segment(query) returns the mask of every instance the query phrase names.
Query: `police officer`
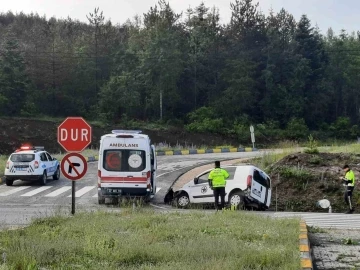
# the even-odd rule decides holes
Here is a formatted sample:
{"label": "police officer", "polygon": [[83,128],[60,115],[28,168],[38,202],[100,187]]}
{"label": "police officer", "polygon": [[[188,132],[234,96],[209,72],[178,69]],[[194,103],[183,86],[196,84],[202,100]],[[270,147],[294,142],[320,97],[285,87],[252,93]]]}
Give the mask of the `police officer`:
{"label": "police officer", "polygon": [[220,167],[220,161],[215,161],[215,168],[210,172],[208,180],[209,180],[209,184],[214,193],[215,199],[215,207],[218,211],[219,209],[219,204],[218,206],[219,200],[219,196],[221,197],[221,201],[220,210],[224,208],[225,202],[225,194],[226,180],[229,176],[228,172]]}
{"label": "police officer", "polygon": [[340,177],[346,187],[346,189],[344,195],[344,199],[346,203],[349,207],[349,211],[345,212],[349,214],[350,214],[354,212],[354,208],[352,202],[352,194],[354,189],[355,183],[355,177],[354,173],[347,164],[343,168],[345,175],[344,177]]}

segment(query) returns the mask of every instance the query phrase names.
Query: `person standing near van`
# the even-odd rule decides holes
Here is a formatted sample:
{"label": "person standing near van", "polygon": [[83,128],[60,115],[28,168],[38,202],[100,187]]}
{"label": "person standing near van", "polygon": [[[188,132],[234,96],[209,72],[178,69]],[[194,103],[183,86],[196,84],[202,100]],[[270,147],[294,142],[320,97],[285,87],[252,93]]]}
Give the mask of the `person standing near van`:
{"label": "person standing near van", "polygon": [[220,206],[220,210],[224,208],[225,204],[225,194],[226,180],[229,176],[229,173],[225,170],[220,167],[220,161],[215,161],[215,168],[210,172],[208,180],[209,182],[209,186],[213,189],[215,200],[215,207],[218,211],[219,209],[219,197],[220,195],[221,202]]}
{"label": "person standing near van", "polygon": [[354,212],[354,208],[352,202],[352,195],[355,185],[355,177],[354,173],[347,164],[343,168],[345,175],[344,177],[340,177],[341,180],[343,180],[346,187],[345,194],[344,192],[344,197],[345,203],[349,206],[349,210],[345,213],[350,214]]}

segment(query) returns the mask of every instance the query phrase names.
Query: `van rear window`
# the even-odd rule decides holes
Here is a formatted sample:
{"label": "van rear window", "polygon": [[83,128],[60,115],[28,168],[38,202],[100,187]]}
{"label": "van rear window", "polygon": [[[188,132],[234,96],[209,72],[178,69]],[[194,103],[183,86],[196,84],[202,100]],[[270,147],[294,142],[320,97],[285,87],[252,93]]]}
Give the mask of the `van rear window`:
{"label": "van rear window", "polygon": [[14,162],[30,162],[34,160],[35,159],[35,155],[33,154],[12,154],[10,158],[11,161]]}
{"label": "van rear window", "polygon": [[118,150],[105,150],[103,157],[103,168],[108,171],[129,172],[139,172],[143,171],[146,167],[146,155],[145,151],[139,150],[134,150],[120,149]]}
{"label": "van rear window", "polygon": [[270,188],[270,179],[265,175],[262,173],[256,170],[254,170],[253,179],[260,184],[266,187]]}

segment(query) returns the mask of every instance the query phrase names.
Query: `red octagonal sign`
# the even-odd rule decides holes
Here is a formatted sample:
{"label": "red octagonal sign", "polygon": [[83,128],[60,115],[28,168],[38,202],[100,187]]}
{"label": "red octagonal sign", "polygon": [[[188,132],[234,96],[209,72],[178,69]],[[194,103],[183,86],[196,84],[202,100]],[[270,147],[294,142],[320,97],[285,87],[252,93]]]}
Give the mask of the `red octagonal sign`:
{"label": "red octagonal sign", "polygon": [[84,150],[91,142],[92,134],[92,130],[90,125],[81,117],[67,117],[58,127],[57,136],[59,144],[68,152],[80,152]]}

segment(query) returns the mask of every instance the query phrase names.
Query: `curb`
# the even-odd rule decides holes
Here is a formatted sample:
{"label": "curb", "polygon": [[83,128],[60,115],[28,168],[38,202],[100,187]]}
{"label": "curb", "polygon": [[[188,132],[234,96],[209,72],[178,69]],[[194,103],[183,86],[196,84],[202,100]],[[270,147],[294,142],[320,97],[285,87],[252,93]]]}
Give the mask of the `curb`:
{"label": "curb", "polygon": [[307,226],[305,221],[301,220],[300,223],[300,227],[299,244],[299,248],[301,255],[301,269],[306,270],[312,270],[313,268],[310,246],[310,242],[308,238],[308,233]]}
{"label": "curb", "polygon": [[98,161],[98,156],[89,156],[91,157],[86,157],[87,162],[91,162]]}
{"label": "curb", "polygon": [[156,155],[158,156],[171,155],[189,155],[200,154],[217,153],[221,153],[240,152],[255,152],[259,150],[255,148],[220,148],[218,149],[203,149],[185,150],[181,150],[161,151],[156,151]]}

